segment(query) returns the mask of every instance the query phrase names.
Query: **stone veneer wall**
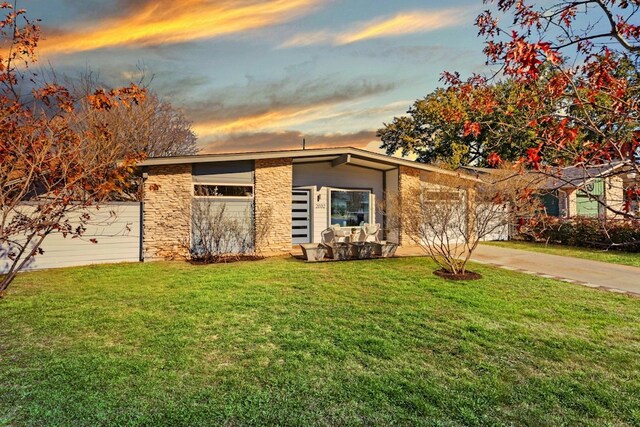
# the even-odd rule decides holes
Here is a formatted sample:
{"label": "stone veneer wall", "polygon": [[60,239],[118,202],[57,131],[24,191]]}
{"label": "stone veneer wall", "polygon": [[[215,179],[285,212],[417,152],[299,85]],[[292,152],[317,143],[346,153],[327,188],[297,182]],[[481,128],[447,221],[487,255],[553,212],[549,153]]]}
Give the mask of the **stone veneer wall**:
{"label": "stone veneer wall", "polygon": [[[622,212],[624,211],[624,182],[622,176],[616,175],[605,179],[605,197],[607,206],[615,210]],[[618,216],[615,212],[605,209],[607,219],[608,218],[614,218]]]}
{"label": "stone veneer wall", "polygon": [[152,166],[147,168],[148,177],[144,183],[144,231],[143,248],[145,260],[182,259],[189,257],[189,250],[191,227],[192,177],[192,164],[182,164],[180,165]]}
{"label": "stone veneer wall", "polygon": [[[421,179],[421,172],[417,169],[405,166],[399,166],[399,190],[401,201],[401,209],[411,209],[410,201],[406,199],[410,194],[412,190],[420,187]],[[402,224],[400,224],[399,243],[402,246],[406,246],[417,245],[402,229]]]}
{"label": "stone veneer wall", "polygon": [[[291,212],[292,200],[292,188],[293,170],[291,158],[280,158],[276,159],[260,159],[255,161],[255,186],[254,190],[255,210],[255,226],[257,231],[256,250],[264,255],[275,255],[289,253],[292,248],[292,216]],[[260,229],[268,230],[261,236]]]}
{"label": "stone veneer wall", "polygon": [[566,191],[567,199],[567,217],[573,217],[577,215],[577,190],[575,189],[569,189]]}

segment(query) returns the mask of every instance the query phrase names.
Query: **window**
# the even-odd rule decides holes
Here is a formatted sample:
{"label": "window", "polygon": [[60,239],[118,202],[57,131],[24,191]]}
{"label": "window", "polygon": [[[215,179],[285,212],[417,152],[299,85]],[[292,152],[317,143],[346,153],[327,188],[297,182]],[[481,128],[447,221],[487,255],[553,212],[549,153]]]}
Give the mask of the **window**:
{"label": "window", "polygon": [[199,197],[253,197],[253,186],[247,185],[225,185],[205,184],[207,185],[198,184],[194,186],[194,196]]}
{"label": "window", "polygon": [[331,190],[330,223],[346,227],[351,226],[359,226],[365,223],[370,223],[370,191],[354,190]]}

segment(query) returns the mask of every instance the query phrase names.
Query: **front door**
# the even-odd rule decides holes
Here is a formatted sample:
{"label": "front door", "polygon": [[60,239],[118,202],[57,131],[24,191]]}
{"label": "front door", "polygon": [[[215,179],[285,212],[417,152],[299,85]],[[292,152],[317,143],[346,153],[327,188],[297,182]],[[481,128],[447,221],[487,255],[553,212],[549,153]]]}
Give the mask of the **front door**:
{"label": "front door", "polygon": [[294,244],[311,243],[310,216],[310,190],[304,189],[298,189],[292,191],[292,243]]}

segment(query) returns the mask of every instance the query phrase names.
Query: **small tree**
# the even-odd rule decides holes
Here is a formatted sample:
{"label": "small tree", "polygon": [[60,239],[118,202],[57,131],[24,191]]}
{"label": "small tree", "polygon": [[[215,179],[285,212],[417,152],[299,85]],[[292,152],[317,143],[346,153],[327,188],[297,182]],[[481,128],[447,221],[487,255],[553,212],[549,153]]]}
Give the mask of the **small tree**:
{"label": "small tree", "polygon": [[74,125],[84,130],[98,125],[105,124],[110,128],[112,138],[115,144],[127,150],[137,152],[143,152],[149,157],[161,157],[197,154],[198,150],[197,138],[192,129],[192,124],[186,117],[184,113],[167,102],[161,100],[156,93],[148,91],[144,100],[137,104],[129,106],[121,105],[109,109],[95,110],[88,101],[88,97],[102,86],[95,74],[89,73],[80,77],[80,84],[76,83],[72,89],[80,101],[79,109],[82,113],[82,120]]}
{"label": "small tree", "polygon": [[498,231],[506,229],[519,217],[534,214],[539,205],[528,190],[529,178],[515,177],[511,171],[501,171],[481,181],[464,180],[448,175],[436,175],[428,182],[406,190],[391,200],[387,200],[387,215],[389,227],[399,230],[406,239],[422,248],[425,253],[440,266],[443,272],[454,277],[467,277],[466,266],[479,243]]}
{"label": "small tree", "polygon": [[[8,47],[0,57],[0,186],[0,255],[9,261],[8,271],[0,277],[0,295],[4,292],[19,272],[38,254],[42,253],[41,245],[46,237],[53,232],[60,232],[66,237],[81,237],[90,218],[85,208],[95,206],[119,193],[126,191],[135,163],[142,156],[116,144],[106,123],[97,122],[92,126],[80,130],[72,125],[82,120],[82,112],[78,108],[78,102],[65,87],[53,82],[34,87],[29,96],[21,96],[22,84],[25,78],[36,81],[29,73],[29,67],[35,60],[35,51],[40,35],[38,26],[26,18],[24,10],[14,11],[11,5],[3,3],[0,7],[7,14],[0,24],[0,37]],[[99,89],[85,99],[91,111],[104,111],[121,106],[128,107],[144,100],[145,91],[132,83],[129,87],[107,91]]]}

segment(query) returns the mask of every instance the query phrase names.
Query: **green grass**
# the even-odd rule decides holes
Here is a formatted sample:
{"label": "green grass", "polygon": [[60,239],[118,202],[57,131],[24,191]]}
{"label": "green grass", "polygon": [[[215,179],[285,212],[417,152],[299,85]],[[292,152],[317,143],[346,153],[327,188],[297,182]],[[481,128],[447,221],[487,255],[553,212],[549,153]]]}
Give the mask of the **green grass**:
{"label": "green grass", "polygon": [[448,282],[433,275],[434,265],[423,257],[352,262],[307,264],[289,258],[196,267],[185,263],[155,263],[100,266],[21,274],[0,304],[0,424],[61,426],[126,425],[412,425],[438,426],[549,425],[640,425],[640,299],[483,266],[473,265],[485,278],[469,283]]}
{"label": "green grass", "polygon": [[585,259],[604,262],[640,267],[640,253],[628,253],[611,250],[609,251],[552,244],[547,245],[541,243],[514,241],[495,241],[491,242],[484,242],[484,244],[508,248],[518,249],[550,254],[566,256]]}

